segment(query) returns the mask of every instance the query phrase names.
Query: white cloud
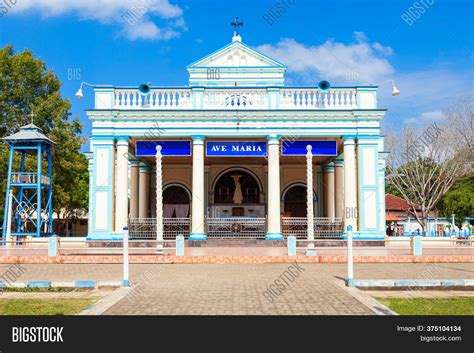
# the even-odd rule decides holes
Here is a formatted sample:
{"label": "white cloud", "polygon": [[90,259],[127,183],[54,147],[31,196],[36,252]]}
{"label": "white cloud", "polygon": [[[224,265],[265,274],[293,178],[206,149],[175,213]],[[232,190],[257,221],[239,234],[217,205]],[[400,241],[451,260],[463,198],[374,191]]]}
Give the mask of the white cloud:
{"label": "white cloud", "polygon": [[337,85],[377,83],[393,75],[394,69],[386,57],[392,54],[393,50],[378,43],[370,43],[363,32],[354,32],[354,42],[346,44],[328,40],[319,45],[306,45],[291,38],[281,39],[276,45],[268,44],[261,45],[256,49],[288,65],[289,75],[296,74],[302,84],[315,84],[316,80],[326,79]]}
{"label": "white cloud", "polygon": [[423,112],[421,115],[421,119],[424,120],[441,120],[445,118],[445,114],[442,111],[438,110],[434,110],[436,111]]}
{"label": "white cloud", "polygon": [[427,123],[431,123],[437,121],[443,120],[446,117],[444,113],[440,110],[435,110],[433,111],[429,111],[423,112],[417,117],[411,117],[404,119],[404,122],[410,124]]}
{"label": "white cloud", "polygon": [[[168,0],[21,0],[11,10],[12,13],[21,13],[29,11],[37,11],[45,18],[69,14],[73,14],[82,19],[98,21],[107,24],[119,24],[123,29],[119,32],[131,40],[146,39],[167,40],[176,37],[180,35],[180,30],[185,30],[186,27],[183,16],[183,11],[179,6],[171,4]],[[165,23],[159,27],[153,22],[154,17]]]}

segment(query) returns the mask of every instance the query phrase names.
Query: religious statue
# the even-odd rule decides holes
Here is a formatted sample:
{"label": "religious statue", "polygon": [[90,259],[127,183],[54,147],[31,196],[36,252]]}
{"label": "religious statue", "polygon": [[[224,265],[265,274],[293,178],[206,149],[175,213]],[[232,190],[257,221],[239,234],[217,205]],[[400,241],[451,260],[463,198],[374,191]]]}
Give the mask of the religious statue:
{"label": "religious statue", "polygon": [[243,198],[242,191],[239,179],[240,179],[241,175],[232,175],[235,185],[235,189],[233,199],[234,204],[242,204]]}

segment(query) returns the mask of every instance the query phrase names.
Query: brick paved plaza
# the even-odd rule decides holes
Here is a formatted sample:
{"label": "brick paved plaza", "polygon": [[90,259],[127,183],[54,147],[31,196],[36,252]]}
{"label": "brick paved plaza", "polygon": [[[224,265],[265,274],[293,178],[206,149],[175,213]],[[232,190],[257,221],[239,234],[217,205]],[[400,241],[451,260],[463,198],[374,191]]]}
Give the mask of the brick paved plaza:
{"label": "brick paved plaza", "polygon": [[[269,287],[292,264],[242,264],[236,265],[214,264],[187,265],[145,264],[131,265],[130,279],[137,288],[109,309],[105,314],[373,314],[370,310],[341,286],[347,268],[342,264],[317,264],[307,263],[297,265],[301,267],[298,276],[277,296],[272,296],[270,302],[263,294]],[[355,277],[362,279],[424,279],[428,277],[439,279],[474,278],[474,266],[470,264],[355,264]],[[40,280],[63,281],[82,280],[117,281],[121,279],[122,266],[112,264],[52,264],[50,265],[22,265],[27,269],[18,281]],[[4,272],[10,265],[0,265],[0,271]]]}

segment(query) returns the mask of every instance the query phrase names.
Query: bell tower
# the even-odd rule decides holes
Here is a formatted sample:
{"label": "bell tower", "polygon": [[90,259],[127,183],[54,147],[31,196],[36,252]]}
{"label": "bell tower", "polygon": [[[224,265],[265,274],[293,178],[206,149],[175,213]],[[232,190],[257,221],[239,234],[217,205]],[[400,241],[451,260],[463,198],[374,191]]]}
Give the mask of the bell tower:
{"label": "bell tower", "polygon": [[18,239],[25,236],[32,236],[36,237],[52,235],[52,149],[56,144],[45,135],[41,129],[33,124],[29,124],[20,128],[18,132],[1,140],[10,145],[8,172],[2,236],[3,240],[10,240],[11,235]]}

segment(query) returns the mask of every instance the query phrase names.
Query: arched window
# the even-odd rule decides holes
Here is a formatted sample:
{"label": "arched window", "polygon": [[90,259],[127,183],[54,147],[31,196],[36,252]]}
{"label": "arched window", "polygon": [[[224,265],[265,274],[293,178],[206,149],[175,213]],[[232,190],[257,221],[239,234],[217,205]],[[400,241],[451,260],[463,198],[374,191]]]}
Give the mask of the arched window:
{"label": "arched window", "polygon": [[163,204],[188,204],[190,203],[190,199],[188,191],[183,187],[178,185],[170,185],[172,186],[166,187],[163,191]]}
{"label": "arched window", "polygon": [[[284,193],[283,199],[284,205],[284,212],[286,216],[291,217],[307,217],[307,190],[306,185],[298,184],[289,187]],[[317,201],[314,197],[312,201]]]}
{"label": "arched window", "polygon": [[164,218],[184,218],[189,217],[190,205],[191,200],[189,191],[184,187],[180,185],[173,184],[168,186],[164,188],[163,193],[163,214]]}
{"label": "arched window", "polygon": [[235,193],[237,189],[236,179],[240,185],[242,199],[242,203],[260,203],[260,192],[259,183],[251,173],[241,170],[231,170],[220,176],[215,184],[213,192],[214,194],[214,203],[228,203],[233,204]]}

